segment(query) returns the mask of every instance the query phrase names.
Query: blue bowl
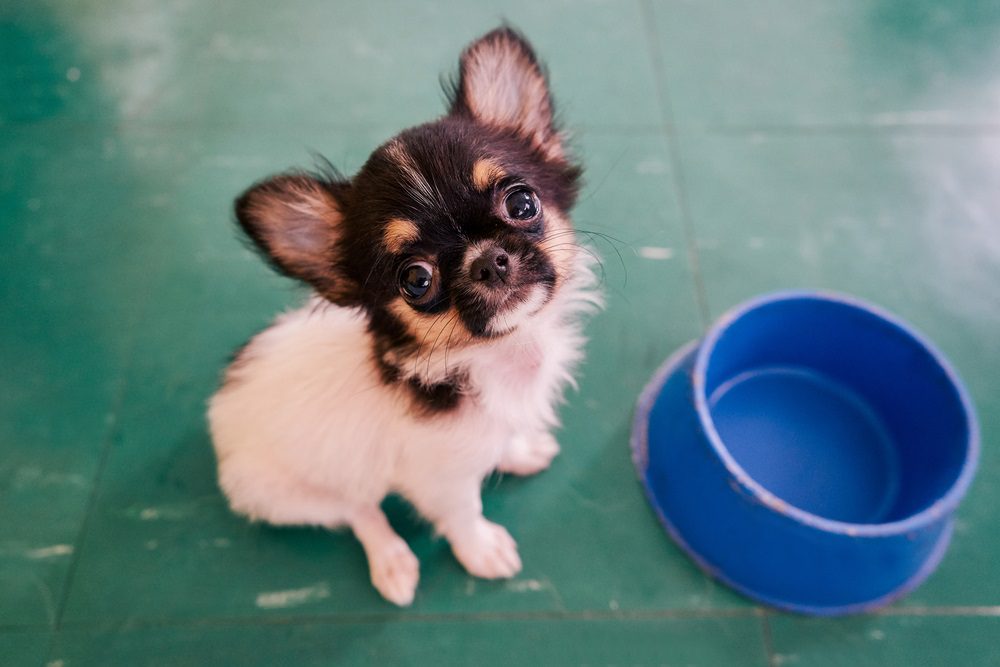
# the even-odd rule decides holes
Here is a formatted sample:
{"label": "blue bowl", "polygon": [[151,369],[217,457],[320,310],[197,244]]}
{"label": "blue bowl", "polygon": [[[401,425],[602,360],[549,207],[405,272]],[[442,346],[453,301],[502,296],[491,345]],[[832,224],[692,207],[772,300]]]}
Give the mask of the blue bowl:
{"label": "blue bowl", "polygon": [[639,399],[632,439],[633,458],[650,500],[673,539],[710,575],[768,605],[808,614],[835,615],[866,611],[889,603],[919,585],[939,564],[951,536],[954,512],[972,480],[979,452],[978,429],[971,400],[951,366],[927,340],[894,316],[850,297],[822,293],[786,292],[755,299],[722,316],[703,339],[678,350],[658,371]]}

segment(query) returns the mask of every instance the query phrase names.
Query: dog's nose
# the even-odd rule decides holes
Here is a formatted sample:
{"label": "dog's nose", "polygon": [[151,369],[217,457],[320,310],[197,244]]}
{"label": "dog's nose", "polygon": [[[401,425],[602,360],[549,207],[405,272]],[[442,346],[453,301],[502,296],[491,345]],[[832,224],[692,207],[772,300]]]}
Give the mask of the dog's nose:
{"label": "dog's nose", "polygon": [[471,279],[475,282],[482,282],[489,286],[495,286],[506,281],[510,266],[510,260],[507,254],[501,249],[494,247],[484,251],[477,259],[472,262],[470,270]]}

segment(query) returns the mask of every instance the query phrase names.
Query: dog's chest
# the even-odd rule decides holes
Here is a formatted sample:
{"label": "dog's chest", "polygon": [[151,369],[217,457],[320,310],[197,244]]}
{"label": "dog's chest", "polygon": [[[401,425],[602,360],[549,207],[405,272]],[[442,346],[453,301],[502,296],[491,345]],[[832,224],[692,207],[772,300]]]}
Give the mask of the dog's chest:
{"label": "dog's chest", "polygon": [[558,327],[548,325],[524,332],[491,350],[488,357],[480,359],[470,371],[471,392],[475,405],[495,418],[507,423],[514,430],[546,428],[555,424],[554,404],[560,396],[563,385],[570,379],[570,365],[580,352],[574,345],[576,337],[569,335],[559,335]]}
{"label": "dog's chest", "polygon": [[498,356],[493,375],[494,390],[509,393],[547,383],[544,351],[540,341],[532,337],[512,347],[507,354]]}

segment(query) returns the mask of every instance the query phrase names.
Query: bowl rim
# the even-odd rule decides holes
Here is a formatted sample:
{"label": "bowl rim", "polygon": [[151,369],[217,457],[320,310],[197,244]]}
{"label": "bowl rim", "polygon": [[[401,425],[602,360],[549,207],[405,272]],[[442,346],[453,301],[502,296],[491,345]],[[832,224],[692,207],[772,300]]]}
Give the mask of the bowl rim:
{"label": "bowl rim", "polygon": [[[692,373],[692,391],[699,422],[711,448],[728,472],[751,497],[770,509],[808,527],[855,537],[884,537],[917,530],[952,514],[967,491],[975,474],[980,453],[980,434],[975,408],[968,392],[957,373],[941,352],[929,339],[900,318],[880,307],[853,296],[825,290],[783,290],[762,295],[743,302],[727,311],[714,322],[698,345]],[[711,354],[722,335],[737,321],[752,311],[771,304],[786,301],[816,301],[840,304],[859,310],[884,321],[925,350],[942,370],[956,392],[968,428],[968,442],[961,471],[944,494],[923,510],[899,520],[880,523],[855,523],[826,518],[795,506],[766,489],[746,472],[727,449],[717,431],[710,413],[706,391],[706,372]]]}

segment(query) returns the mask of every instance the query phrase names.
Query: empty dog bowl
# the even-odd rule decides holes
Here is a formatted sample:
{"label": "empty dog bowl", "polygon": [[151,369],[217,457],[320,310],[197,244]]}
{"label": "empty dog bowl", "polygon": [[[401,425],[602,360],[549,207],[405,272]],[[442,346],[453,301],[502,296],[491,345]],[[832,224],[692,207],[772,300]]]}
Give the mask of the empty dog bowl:
{"label": "empty dog bowl", "polygon": [[804,613],[830,615],[865,611],[888,603],[920,584],[941,561],[952,531],[953,513],[972,480],[978,454],[978,429],[971,403],[956,373],[929,342],[896,317],[848,296],[794,292],[766,296],[743,304],[721,318],[703,339],[678,350],[658,371],[639,399],[632,439],[633,457],[649,498],[671,536],[706,572],[749,596],[770,605]]}

